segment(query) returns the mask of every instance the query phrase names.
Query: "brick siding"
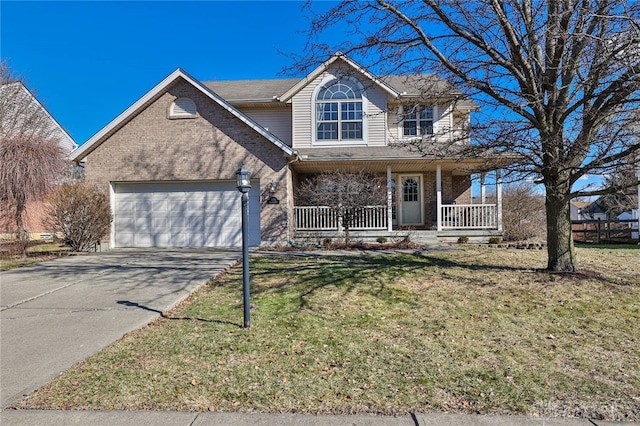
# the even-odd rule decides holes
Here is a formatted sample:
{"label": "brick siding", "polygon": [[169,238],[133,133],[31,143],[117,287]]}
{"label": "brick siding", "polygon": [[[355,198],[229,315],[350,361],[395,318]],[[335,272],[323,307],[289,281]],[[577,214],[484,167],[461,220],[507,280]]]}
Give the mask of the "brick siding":
{"label": "brick siding", "polygon": [[[181,78],[160,95],[115,131],[87,156],[85,179],[108,194],[110,182],[220,180],[235,181],[235,173],[242,163],[250,170],[253,179],[260,179],[261,203],[261,237],[263,244],[287,240],[289,232],[287,216],[287,164],[282,150]],[[196,103],[198,118],[168,119],[170,107],[175,98],[188,97]],[[268,188],[271,181],[278,184],[275,196],[281,200],[279,205],[267,205]]]}

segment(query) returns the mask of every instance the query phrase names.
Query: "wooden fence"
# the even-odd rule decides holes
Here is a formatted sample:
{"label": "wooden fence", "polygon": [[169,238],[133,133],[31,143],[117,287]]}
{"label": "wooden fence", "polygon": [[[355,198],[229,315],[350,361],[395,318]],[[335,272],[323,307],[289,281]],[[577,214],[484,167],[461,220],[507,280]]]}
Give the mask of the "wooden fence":
{"label": "wooden fence", "polygon": [[613,220],[599,219],[597,220],[586,220],[572,221],[572,229],[574,241],[581,242],[594,242],[598,243],[615,242],[638,242],[638,219],[618,220]]}

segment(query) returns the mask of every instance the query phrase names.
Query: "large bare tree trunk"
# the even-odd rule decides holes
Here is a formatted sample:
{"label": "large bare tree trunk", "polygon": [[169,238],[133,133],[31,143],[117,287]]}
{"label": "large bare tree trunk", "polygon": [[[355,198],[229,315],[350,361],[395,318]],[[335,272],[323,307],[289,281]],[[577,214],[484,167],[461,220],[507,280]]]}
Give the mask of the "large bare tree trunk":
{"label": "large bare tree trunk", "polygon": [[576,272],[576,261],[575,250],[572,235],[570,212],[570,204],[568,200],[564,198],[551,195],[547,192],[546,201],[548,260],[547,269],[553,271]]}

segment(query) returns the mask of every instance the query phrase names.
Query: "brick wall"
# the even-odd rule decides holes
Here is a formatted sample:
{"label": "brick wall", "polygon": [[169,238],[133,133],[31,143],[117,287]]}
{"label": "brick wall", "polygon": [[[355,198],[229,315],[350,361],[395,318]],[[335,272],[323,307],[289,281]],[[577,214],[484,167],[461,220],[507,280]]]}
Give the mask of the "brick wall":
{"label": "brick wall", "polygon": [[[454,201],[458,204],[471,204],[471,181],[470,176],[464,176],[452,175],[451,171],[442,170],[442,203]],[[435,226],[436,215],[435,204],[437,196],[436,191],[436,172],[423,172],[424,190],[425,216],[425,224]]]}
{"label": "brick wall", "polygon": [[[261,201],[261,238],[264,244],[288,239],[287,200],[287,166],[283,151],[181,78],[111,135],[86,158],[86,180],[108,194],[110,182],[214,180],[235,180],[235,173],[242,163],[250,170],[253,179],[260,179]],[[195,102],[198,112],[198,118],[168,119],[169,107],[175,99],[182,96],[189,97]],[[281,200],[279,205],[266,205],[270,181],[278,183],[275,196]]]}

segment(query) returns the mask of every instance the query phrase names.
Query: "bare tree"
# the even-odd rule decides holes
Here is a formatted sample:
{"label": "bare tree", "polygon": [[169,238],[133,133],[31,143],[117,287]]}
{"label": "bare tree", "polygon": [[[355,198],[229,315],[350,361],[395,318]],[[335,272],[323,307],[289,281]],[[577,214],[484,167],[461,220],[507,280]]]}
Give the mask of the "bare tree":
{"label": "bare tree", "polygon": [[0,62],[0,85],[0,202],[2,206],[2,216],[13,225],[24,256],[28,242],[24,225],[25,210],[28,202],[43,199],[69,168],[63,149],[58,140],[56,129],[51,126],[50,119],[44,110],[36,103],[21,81],[13,75],[5,62]]}
{"label": "bare tree", "polygon": [[345,237],[345,243],[350,244],[350,230],[354,224],[363,208],[367,206],[386,204],[386,178],[361,170],[357,171],[331,170],[309,178],[301,182],[297,190],[296,197],[299,205],[316,206],[327,206],[339,218],[344,229]]}
{"label": "bare tree", "polygon": [[596,202],[607,214],[608,218],[615,218],[623,212],[638,208],[638,191],[636,187],[631,185],[637,181],[637,172],[631,164],[625,163],[620,165],[619,169],[605,177],[606,185],[617,190],[602,196]]}
{"label": "bare tree", "polygon": [[[473,139],[472,148],[480,151],[515,152],[522,158],[513,171],[533,177],[544,184],[548,243],[548,270],[575,271],[576,261],[570,222],[570,200],[575,197],[597,195],[610,192],[611,188],[578,187],[579,179],[588,174],[606,174],[621,161],[640,149],[637,135],[640,95],[640,3],[630,0],[471,0],[425,0],[421,2],[384,0],[350,1],[346,0],[312,19],[307,55],[297,61],[300,66],[314,65],[338,48],[379,73],[423,74],[434,71],[477,100],[484,108],[482,118],[478,113],[471,128]],[[342,46],[329,46],[317,43],[318,37],[338,23],[350,25],[354,30]]]}

